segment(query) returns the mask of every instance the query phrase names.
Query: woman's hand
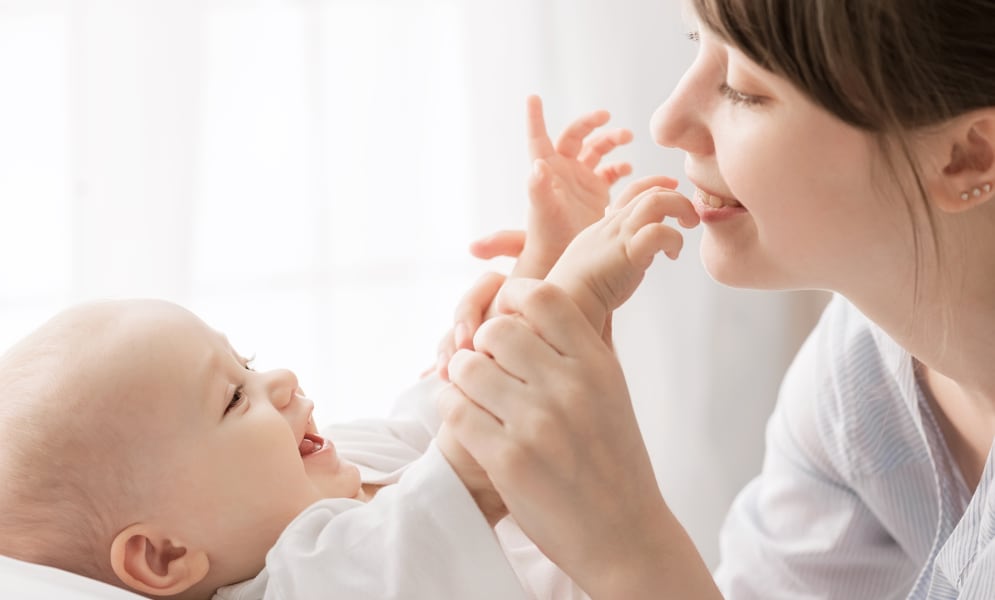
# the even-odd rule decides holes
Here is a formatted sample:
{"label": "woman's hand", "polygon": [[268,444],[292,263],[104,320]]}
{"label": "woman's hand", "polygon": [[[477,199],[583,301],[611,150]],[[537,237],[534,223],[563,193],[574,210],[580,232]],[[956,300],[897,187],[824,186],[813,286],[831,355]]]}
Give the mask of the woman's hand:
{"label": "woman's hand", "polygon": [[493,527],[509,513],[502,499],[495,489],[486,472],[458,441],[447,424],[443,423],[436,435],[435,441],[439,449],[470,494],[487,521]]}
{"label": "woman's hand", "polygon": [[632,407],[623,374],[614,354],[564,291],[552,284],[534,280],[509,280],[497,297],[498,308],[503,314],[484,323],[473,338],[477,351],[459,350],[448,366],[452,383],[440,395],[440,408],[453,436],[483,468],[509,511],[537,546],[593,598],[722,598],[692,542],[662,498]]}
{"label": "woman's hand", "polygon": [[562,290],[553,285],[533,280],[508,280],[497,300],[502,315],[485,322],[474,337],[475,352],[460,349],[448,366],[453,385],[445,389],[439,403],[454,436],[484,468],[512,514],[541,550],[576,578],[599,573],[615,564],[633,565],[654,544],[653,527],[667,512],[631,406],[622,370],[611,349]]}

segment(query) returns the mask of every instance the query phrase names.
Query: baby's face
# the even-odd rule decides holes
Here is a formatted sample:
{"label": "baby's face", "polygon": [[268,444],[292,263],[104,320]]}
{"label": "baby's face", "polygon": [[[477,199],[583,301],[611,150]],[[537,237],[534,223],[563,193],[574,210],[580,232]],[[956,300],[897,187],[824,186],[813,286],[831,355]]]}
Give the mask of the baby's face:
{"label": "baby's face", "polygon": [[311,417],[313,403],[304,396],[292,371],[255,372],[231,347],[225,337],[182,308],[164,302],[143,302],[131,307],[124,330],[131,339],[123,343],[118,376],[134,399],[119,415],[133,420],[143,447],[152,451],[145,472],[152,476],[157,494],[144,517],[168,523],[169,531],[186,545],[206,548],[213,572],[225,572],[225,584],[251,577],[262,567],[264,556],[286,525],[308,505],[324,497],[357,497],[361,486],[357,467],[339,460],[333,444],[317,435]]}

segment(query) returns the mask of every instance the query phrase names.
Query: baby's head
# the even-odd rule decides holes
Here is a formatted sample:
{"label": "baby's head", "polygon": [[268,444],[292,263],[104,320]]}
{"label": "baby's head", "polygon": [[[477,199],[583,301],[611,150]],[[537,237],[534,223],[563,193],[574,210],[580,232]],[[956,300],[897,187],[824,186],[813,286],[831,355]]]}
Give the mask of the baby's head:
{"label": "baby's head", "polygon": [[254,372],[223,336],[181,307],[162,301],[134,300],[90,303],[62,312],[0,357],[0,554],[62,568],[153,596],[208,597],[218,587],[254,576],[262,567],[265,554],[288,523],[308,505],[323,497],[356,497],[360,492],[358,469],[337,459],[333,444],[318,437],[311,421],[312,403],[304,397],[291,371]]}

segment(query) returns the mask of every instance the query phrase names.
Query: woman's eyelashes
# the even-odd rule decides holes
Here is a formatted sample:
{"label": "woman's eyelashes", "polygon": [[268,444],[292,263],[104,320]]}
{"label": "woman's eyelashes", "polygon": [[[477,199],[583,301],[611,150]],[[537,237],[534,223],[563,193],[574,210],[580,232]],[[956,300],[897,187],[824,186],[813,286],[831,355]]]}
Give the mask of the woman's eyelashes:
{"label": "woman's eyelashes", "polygon": [[751,107],[757,106],[763,104],[764,97],[747,94],[729,86],[727,82],[723,81],[719,86],[719,93],[733,104]]}
{"label": "woman's eyelashes", "polygon": [[[759,96],[744,93],[730,86],[726,81],[722,81],[718,89],[721,95],[735,105],[740,105],[750,107],[757,106],[763,104],[764,98]],[[694,30],[687,32],[687,38],[694,43],[700,42],[701,38],[699,31]]]}

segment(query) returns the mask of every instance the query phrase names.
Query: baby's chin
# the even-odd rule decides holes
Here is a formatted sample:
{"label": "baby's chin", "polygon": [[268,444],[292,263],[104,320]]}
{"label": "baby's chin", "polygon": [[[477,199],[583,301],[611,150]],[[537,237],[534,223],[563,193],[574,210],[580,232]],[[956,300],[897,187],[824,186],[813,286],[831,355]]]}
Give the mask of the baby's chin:
{"label": "baby's chin", "polygon": [[357,466],[342,459],[338,468],[334,474],[322,473],[312,477],[319,492],[323,498],[352,498],[364,501],[363,488],[360,473]]}

